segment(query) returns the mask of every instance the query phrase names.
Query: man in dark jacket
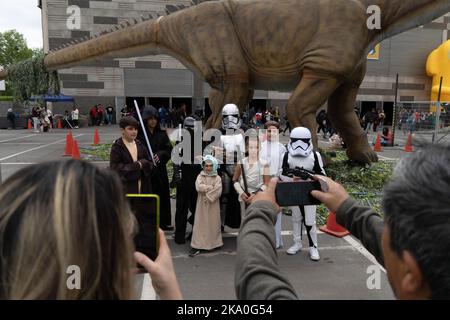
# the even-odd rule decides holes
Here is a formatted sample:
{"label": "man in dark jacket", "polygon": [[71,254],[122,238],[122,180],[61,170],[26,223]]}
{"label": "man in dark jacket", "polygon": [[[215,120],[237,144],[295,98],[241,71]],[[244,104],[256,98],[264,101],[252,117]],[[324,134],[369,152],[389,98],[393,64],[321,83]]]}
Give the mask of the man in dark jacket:
{"label": "man in dark jacket", "polygon": [[316,121],[318,125],[317,135],[318,134],[321,132],[319,131],[323,131],[323,138],[326,138],[327,128],[327,114],[325,110],[321,110],[316,117]]}
{"label": "man in dark jacket", "polygon": [[[175,222],[175,242],[178,244],[184,244],[186,241],[186,233],[187,221],[193,226],[194,222],[197,198],[197,191],[195,185],[196,180],[202,169],[200,162],[195,164],[196,156],[202,158],[203,146],[199,151],[199,155],[195,154],[195,134],[197,130],[201,130],[201,121],[197,121],[197,127],[195,123],[197,119],[193,117],[187,117],[184,122],[184,130],[181,131],[178,144],[175,150],[180,151],[178,155],[181,161],[174,165],[174,174],[172,182],[177,188]],[[187,154],[188,150],[183,149],[179,150],[183,145],[189,141],[190,138],[190,154]],[[191,214],[188,220],[189,210]]]}
{"label": "man in dark jacket", "polygon": [[374,123],[378,116],[375,110],[375,108],[372,108],[372,110],[367,112],[364,116],[363,118],[364,120],[364,129],[367,134],[373,127]]}
{"label": "man in dark jacket", "polygon": [[175,127],[178,127],[179,125],[183,125],[184,121],[187,116],[187,109],[186,104],[182,103],[180,107],[175,113],[174,123]]}
{"label": "man in dark jacket", "polygon": [[[330,179],[322,177],[328,183],[329,192],[312,191],[312,195],[324,203],[331,211],[336,213],[337,222],[346,228],[361,241],[365,248],[373,254],[380,264],[386,268],[388,278],[397,299],[450,299],[450,280],[448,273],[450,266],[450,218],[448,190],[450,190],[450,146],[432,145],[425,147],[410,157],[405,159],[396,167],[393,180],[385,187],[383,201],[384,220],[373,210],[360,204],[349,196],[343,187]],[[237,259],[235,277],[236,294],[239,299],[298,299],[292,286],[279,270],[275,245],[274,225],[279,209],[275,199],[276,178],[270,182],[268,190],[256,195],[247,211],[238,239]]]}
{"label": "man in dark jacket", "polygon": [[[160,228],[166,231],[171,231],[174,229],[171,223],[171,214],[170,193],[168,175],[166,165],[171,157],[172,145],[167,135],[166,131],[160,128],[159,119],[159,114],[156,108],[150,105],[144,107],[142,114],[142,117],[149,142],[150,143],[156,164],[155,172],[157,173],[153,176],[152,182],[154,189],[154,193],[158,194],[160,198]],[[138,138],[144,145],[148,149],[144,134],[141,127],[139,129]]]}

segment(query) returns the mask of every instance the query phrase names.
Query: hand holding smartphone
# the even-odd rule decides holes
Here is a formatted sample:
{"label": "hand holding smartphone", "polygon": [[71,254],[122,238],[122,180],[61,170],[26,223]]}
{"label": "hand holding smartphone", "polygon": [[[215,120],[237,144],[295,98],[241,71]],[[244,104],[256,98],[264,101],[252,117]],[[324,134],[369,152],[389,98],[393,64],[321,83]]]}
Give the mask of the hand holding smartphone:
{"label": "hand holding smartphone", "polygon": [[[159,196],[147,194],[128,194],[127,197],[133,214],[135,215],[138,226],[138,230],[134,237],[135,250],[144,254],[152,260],[155,261],[158,255],[159,245],[159,211],[160,201]],[[141,265],[137,265],[140,272],[148,272]]]}
{"label": "hand holding smartphone", "polygon": [[280,206],[284,207],[291,206],[299,206],[318,205],[322,203],[311,195],[311,191],[316,190],[327,192],[328,190],[328,186],[325,180],[320,178],[321,177],[314,176],[315,180],[305,181],[283,182],[278,182],[275,193],[277,202]]}

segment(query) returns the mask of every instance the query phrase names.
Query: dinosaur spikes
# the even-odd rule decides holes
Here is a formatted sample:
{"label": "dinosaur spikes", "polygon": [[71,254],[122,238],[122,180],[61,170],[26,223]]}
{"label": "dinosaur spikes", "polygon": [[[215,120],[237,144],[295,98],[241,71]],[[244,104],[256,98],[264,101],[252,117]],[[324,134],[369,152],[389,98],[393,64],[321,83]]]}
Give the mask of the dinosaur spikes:
{"label": "dinosaur spikes", "polygon": [[138,20],[135,18],[132,19],[132,24],[135,25],[138,23]]}
{"label": "dinosaur spikes", "polygon": [[141,15],[140,18],[141,22],[143,22],[147,20],[145,17],[146,16]]}
{"label": "dinosaur spikes", "polygon": [[114,27],[115,31],[116,31],[120,29],[120,27],[121,26],[117,25]]}

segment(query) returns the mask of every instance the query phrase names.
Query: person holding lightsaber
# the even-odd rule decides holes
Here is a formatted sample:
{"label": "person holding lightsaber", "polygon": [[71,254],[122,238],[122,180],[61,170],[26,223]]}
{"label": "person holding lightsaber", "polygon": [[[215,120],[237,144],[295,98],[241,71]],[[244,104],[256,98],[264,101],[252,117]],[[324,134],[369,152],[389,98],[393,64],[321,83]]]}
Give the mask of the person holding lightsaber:
{"label": "person holding lightsaber", "polygon": [[160,128],[159,115],[157,109],[150,105],[145,106],[141,115],[139,107],[135,101],[136,112],[140,122],[140,129],[138,135],[138,140],[142,141],[148,152],[156,167],[156,173],[152,178],[152,183],[154,192],[159,195],[161,201],[160,212],[160,229],[167,231],[173,231],[170,199],[169,180],[166,165],[171,157],[172,145],[166,132]]}

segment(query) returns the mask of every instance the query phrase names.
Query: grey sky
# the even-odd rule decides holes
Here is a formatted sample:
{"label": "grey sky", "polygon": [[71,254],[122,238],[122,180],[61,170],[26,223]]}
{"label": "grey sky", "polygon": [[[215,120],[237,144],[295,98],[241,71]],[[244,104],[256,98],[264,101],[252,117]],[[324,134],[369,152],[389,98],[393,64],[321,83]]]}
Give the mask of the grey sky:
{"label": "grey sky", "polygon": [[41,11],[37,6],[38,0],[0,0],[0,32],[5,32],[3,31],[14,29],[23,34],[30,48],[41,48],[43,43],[42,34],[41,15]]}

